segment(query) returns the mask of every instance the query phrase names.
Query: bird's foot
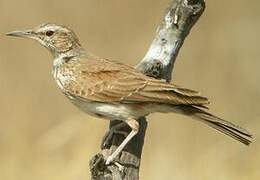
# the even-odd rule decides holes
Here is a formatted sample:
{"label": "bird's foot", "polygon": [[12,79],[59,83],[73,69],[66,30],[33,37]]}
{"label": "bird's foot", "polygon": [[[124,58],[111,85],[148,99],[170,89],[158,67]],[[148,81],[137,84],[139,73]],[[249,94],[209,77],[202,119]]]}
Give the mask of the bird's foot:
{"label": "bird's foot", "polygon": [[116,158],[112,155],[114,154],[110,155],[107,159],[105,163],[107,165],[111,164],[114,160]]}
{"label": "bird's foot", "polygon": [[125,167],[119,163],[117,162],[113,163],[118,167],[120,172],[124,172],[125,171]]}
{"label": "bird's foot", "polygon": [[105,163],[106,166],[107,164],[107,166],[113,163],[114,165],[118,167],[120,172],[124,172],[125,168],[124,166],[119,163],[114,161],[115,159],[113,155],[110,155],[107,159]]}

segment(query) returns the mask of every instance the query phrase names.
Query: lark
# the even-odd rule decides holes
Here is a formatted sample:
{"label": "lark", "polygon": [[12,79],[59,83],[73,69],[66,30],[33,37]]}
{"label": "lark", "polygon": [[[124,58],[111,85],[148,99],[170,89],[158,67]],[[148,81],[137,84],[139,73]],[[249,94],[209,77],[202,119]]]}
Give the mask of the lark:
{"label": "lark", "polygon": [[34,39],[50,51],[54,59],[52,73],[55,80],[59,88],[68,99],[81,110],[87,113],[97,117],[109,120],[120,120],[131,128],[131,132],[126,137],[119,147],[107,158],[106,163],[108,165],[113,162],[118,155],[132,138],[138,133],[139,127],[138,119],[155,112],[167,113],[172,112],[189,116],[204,123],[213,128],[246,145],[250,145],[252,135],[246,130],[230,122],[224,120],[207,112],[207,107],[209,103],[208,99],[202,96],[196,91],[147,76],[139,72],[133,67],[114,61],[93,55],[83,48],[73,30],[65,26],[47,23],[29,30],[15,31],[6,34],[9,36],[13,36]]}

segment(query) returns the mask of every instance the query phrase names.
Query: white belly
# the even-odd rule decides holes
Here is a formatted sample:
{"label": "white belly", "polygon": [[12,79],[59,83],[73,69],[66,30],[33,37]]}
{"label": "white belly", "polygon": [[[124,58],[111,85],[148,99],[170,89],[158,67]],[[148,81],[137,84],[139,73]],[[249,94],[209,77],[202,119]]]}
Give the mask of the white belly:
{"label": "white belly", "polygon": [[95,102],[88,102],[76,99],[71,99],[72,103],[82,110],[83,111],[91,115],[106,119],[109,119],[124,120],[128,118],[134,118],[136,119],[140,117],[145,116],[149,114],[148,110],[144,107],[138,108],[134,107],[137,105],[131,104],[114,104]]}

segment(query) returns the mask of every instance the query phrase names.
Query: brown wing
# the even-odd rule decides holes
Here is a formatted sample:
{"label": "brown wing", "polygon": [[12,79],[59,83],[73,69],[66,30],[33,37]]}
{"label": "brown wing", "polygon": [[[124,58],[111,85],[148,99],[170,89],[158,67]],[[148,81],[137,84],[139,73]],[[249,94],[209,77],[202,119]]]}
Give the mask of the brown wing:
{"label": "brown wing", "polygon": [[93,59],[85,61],[67,63],[67,66],[71,66],[73,70],[70,71],[71,80],[64,86],[66,92],[74,96],[87,100],[102,102],[119,103],[155,102],[162,103],[166,103],[178,105],[190,105],[203,106],[209,103],[206,97],[199,96],[198,92],[184,88],[159,80],[146,76],[129,66],[103,59]]}

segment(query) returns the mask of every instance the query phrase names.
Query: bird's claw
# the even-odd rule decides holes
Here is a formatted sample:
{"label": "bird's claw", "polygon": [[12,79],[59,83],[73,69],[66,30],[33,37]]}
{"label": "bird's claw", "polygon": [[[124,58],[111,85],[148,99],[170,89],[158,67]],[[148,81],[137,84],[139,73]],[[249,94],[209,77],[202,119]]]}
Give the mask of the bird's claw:
{"label": "bird's claw", "polygon": [[114,161],[114,157],[113,156],[109,156],[106,161],[105,164],[106,165],[108,166],[109,165],[112,163],[113,162],[113,163],[114,165],[118,167],[120,172],[124,172],[125,168],[124,166],[117,162],[114,162],[112,161]]}
{"label": "bird's claw", "polygon": [[120,172],[124,172],[125,168],[124,166],[117,162],[113,163],[118,167]]}
{"label": "bird's claw", "polygon": [[113,156],[109,156],[106,161],[105,164],[105,165],[109,165],[110,164],[114,161],[114,157]]}

